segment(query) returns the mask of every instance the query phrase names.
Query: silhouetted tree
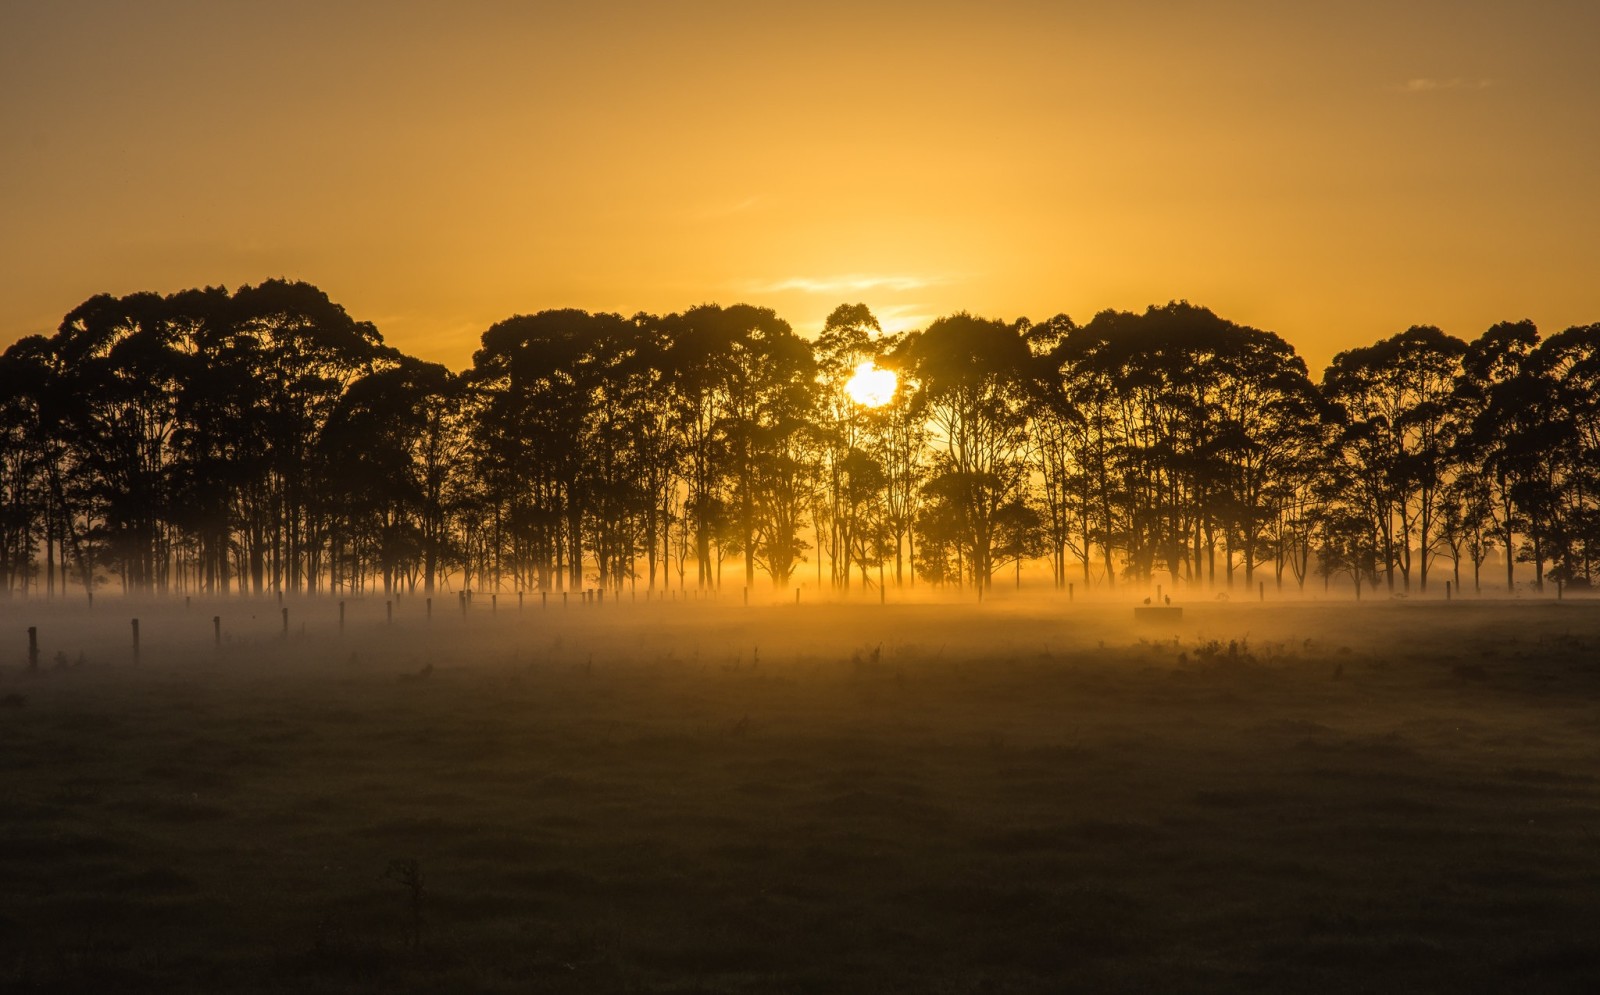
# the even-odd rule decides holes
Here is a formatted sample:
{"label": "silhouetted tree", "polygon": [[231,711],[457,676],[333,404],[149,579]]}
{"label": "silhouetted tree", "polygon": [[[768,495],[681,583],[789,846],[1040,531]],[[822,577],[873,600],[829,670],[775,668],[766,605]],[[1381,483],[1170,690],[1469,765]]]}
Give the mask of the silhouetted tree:
{"label": "silhouetted tree", "polygon": [[1415,552],[1421,589],[1426,590],[1428,570],[1440,537],[1439,502],[1450,473],[1456,435],[1462,427],[1452,401],[1466,344],[1431,326],[1417,326],[1375,345],[1338,353],[1324,377],[1324,392],[1342,412],[1341,428],[1330,451],[1330,463],[1351,489],[1362,494],[1362,507],[1381,538],[1385,577],[1392,591],[1397,568],[1404,588],[1409,590]]}
{"label": "silhouetted tree", "polygon": [[[413,589],[420,574],[426,591],[432,592],[438,565],[450,452],[460,449],[449,424],[449,410],[460,403],[457,381],[445,367],[404,357],[395,366],[375,371],[352,383],[334,410],[320,440],[327,493],[337,511],[330,560],[333,586],[363,590],[366,566],[375,562],[386,595],[403,583]],[[341,554],[351,569],[340,573]]]}
{"label": "silhouetted tree", "polygon": [[[1568,584],[1592,585],[1594,560],[1600,553],[1600,409],[1600,325],[1574,326],[1543,341],[1529,356],[1528,367],[1538,386],[1531,392],[1541,401],[1532,412],[1521,412],[1521,423],[1539,426],[1516,440],[1520,447],[1535,447],[1519,455],[1523,471],[1518,491],[1527,529],[1527,557],[1535,562],[1538,576]],[[1554,564],[1548,575],[1543,568],[1547,560]]]}
{"label": "silhouetted tree", "polygon": [[921,505],[922,488],[929,474],[928,442],[930,429],[912,400],[921,391],[921,384],[909,363],[907,353],[908,335],[881,338],[877,344],[882,351],[875,362],[896,374],[896,391],[890,402],[865,413],[870,447],[883,474],[882,526],[894,550],[895,584],[914,583],[915,569],[907,573],[906,564],[914,559],[915,545],[914,524]]}
{"label": "silhouetted tree", "polygon": [[[1528,462],[1539,454],[1526,448],[1544,444],[1527,434],[1544,430],[1537,407],[1546,387],[1527,362],[1539,342],[1539,332],[1531,321],[1497,323],[1468,346],[1455,395],[1465,430],[1457,436],[1455,500],[1460,504],[1463,527],[1473,533],[1480,524],[1492,532],[1505,558],[1507,591],[1514,589],[1516,533],[1525,527],[1515,500],[1521,478],[1534,470]],[[1475,585],[1481,559],[1474,560]]]}
{"label": "silhouetted tree", "polygon": [[860,490],[859,482],[852,486],[846,477],[848,463],[866,445],[867,413],[848,393],[846,385],[860,364],[874,360],[882,330],[877,319],[864,304],[841,304],[829,315],[814,347],[817,368],[816,413],[818,452],[823,485],[817,494],[826,500],[815,511],[819,535],[826,526],[825,548],[831,565],[833,584],[848,589],[852,550],[856,549],[859,524],[845,498],[847,492]]}
{"label": "silhouetted tree", "polygon": [[950,506],[959,531],[957,551],[973,584],[981,590],[992,584],[996,513],[1020,494],[1026,483],[1025,384],[1034,367],[1019,326],[960,313],[934,321],[926,330],[908,340],[905,352],[920,386],[912,408],[930,421],[935,451],[931,490]]}
{"label": "silhouetted tree", "polygon": [[[354,321],[322,291],[307,284],[268,280],[259,286],[242,288],[234,294],[235,332],[251,340],[251,374],[261,392],[257,399],[267,472],[266,485],[253,496],[256,516],[262,517],[262,502],[271,509],[270,564],[262,564],[262,549],[253,550],[250,568],[255,589],[262,590],[264,565],[270,570],[271,587],[289,592],[315,592],[323,575],[331,508],[314,485],[322,477],[318,439],[348,385],[372,370],[380,357],[381,337],[370,323]],[[383,357],[392,363],[394,354],[388,351]]]}
{"label": "silhouetted tree", "polygon": [[[1456,584],[1466,560],[1474,577],[1494,549],[1533,564],[1536,583],[1593,584],[1600,533],[1600,326],[1578,326],[1542,342],[1530,322],[1498,324],[1469,345],[1426,325],[1335,357],[1318,389],[1285,341],[1179,301],[1137,314],[1105,311],[1081,328],[1062,314],[1038,325],[950,315],[917,332],[887,337],[864,304],[837,307],[813,344],[766,308],[706,305],[660,318],[562,310],[515,316],[490,327],[464,375],[402,355],[312,285],[271,280],[255,287],[93,297],[71,311],[52,335],[24,338],[0,354],[0,588],[53,595],[73,578],[89,593],[109,575],[130,592],[434,590],[440,584],[618,588],[640,574],[684,584],[691,557],[701,586],[715,586],[728,556],[786,586],[814,545],[818,580],[867,586],[910,577],[989,588],[998,569],[1047,555],[1058,587],[1075,560],[1084,577],[1149,579],[1159,569],[1190,584],[1252,582],[1269,563],[1277,578],[1350,575],[1359,590],[1382,576],[1391,589],[1426,584],[1435,556],[1449,555]],[[856,404],[843,385],[868,359],[898,373],[897,397],[878,409]]]}
{"label": "silhouetted tree", "polygon": [[1027,399],[1029,457],[1032,472],[1037,476],[1043,514],[1041,522],[1056,588],[1066,588],[1069,554],[1087,563],[1089,527],[1085,519],[1086,505],[1083,494],[1086,470],[1083,463],[1085,456],[1084,419],[1069,399],[1063,365],[1062,347],[1076,327],[1069,317],[1061,313],[1045,323],[1029,326],[1024,335],[1039,371],[1028,380],[1032,388]]}
{"label": "silhouetted tree", "polygon": [[583,589],[582,541],[585,493],[586,442],[592,447],[596,397],[614,363],[617,340],[631,340],[635,326],[618,315],[561,310],[509,318],[484,332],[482,347],[475,353],[471,381],[484,396],[477,423],[477,453],[492,518],[514,533],[518,574],[530,559],[538,587]]}
{"label": "silhouetted tree", "polygon": [[50,503],[45,479],[47,452],[41,444],[38,388],[48,374],[36,360],[44,341],[37,337],[19,342],[0,355],[0,588],[8,596],[15,590],[27,593],[35,578],[35,550],[42,541],[52,548],[53,535],[49,530]]}

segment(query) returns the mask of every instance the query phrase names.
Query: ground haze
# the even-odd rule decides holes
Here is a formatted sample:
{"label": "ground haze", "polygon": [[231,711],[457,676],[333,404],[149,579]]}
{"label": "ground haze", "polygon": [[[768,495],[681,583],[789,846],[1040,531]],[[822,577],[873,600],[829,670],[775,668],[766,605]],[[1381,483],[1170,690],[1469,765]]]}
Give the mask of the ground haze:
{"label": "ground haze", "polygon": [[[1599,719],[1600,603],[1573,601],[1187,604],[1181,623],[1135,627],[1130,603],[794,604],[768,594],[686,602],[486,599],[401,598],[389,624],[382,599],[337,603],[291,601],[287,636],[275,601],[174,604],[13,602],[0,610],[0,988],[11,990],[926,992],[1105,990],[1593,990],[1600,981]],[[40,671],[26,673],[27,626],[39,628]],[[141,617],[141,660],[133,662],[129,619]]]}

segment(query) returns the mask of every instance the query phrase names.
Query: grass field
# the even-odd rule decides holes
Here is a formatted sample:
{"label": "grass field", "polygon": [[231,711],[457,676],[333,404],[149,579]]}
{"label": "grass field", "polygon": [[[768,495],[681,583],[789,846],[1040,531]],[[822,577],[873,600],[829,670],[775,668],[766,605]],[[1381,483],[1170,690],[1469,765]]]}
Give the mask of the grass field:
{"label": "grass field", "polygon": [[[1198,606],[1178,629],[1132,629],[1127,605],[619,606],[419,618],[413,603],[391,627],[380,603],[358,605],[341,635],[328,606],[296,610],[290,636],[278,637],[275,605],[247,619],[232,605],[223,647],[211,649],[211,607],[145,609],[142,662],[132,664],[124,637],[129,609],[98,606],[92,619],[12,604],[0,618],[0,988],[4,991],[549,991],[553,992],[1600,991],[1600,603],[1455,603]],[[42,672],[24,673],[25,625],[41,626]]]}

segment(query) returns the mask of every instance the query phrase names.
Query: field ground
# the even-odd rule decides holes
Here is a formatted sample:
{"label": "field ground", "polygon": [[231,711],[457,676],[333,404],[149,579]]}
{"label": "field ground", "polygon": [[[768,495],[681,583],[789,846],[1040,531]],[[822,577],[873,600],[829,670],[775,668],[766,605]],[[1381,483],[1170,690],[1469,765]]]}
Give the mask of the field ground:
{"label": "field ground", "polygon": [[[295,610],[290,636],[279,637],[275,605],[145,609],[142,662],[129,659],[126,604],[83,613],[29,604],[0,607],[0,991],[547,991],[551,992],[1600,991],[1600,602],[1195,606],[1179,628],[1133,629],[1127,605],[622,606],[498,612],[419,620],[414,602],[386,626],[381,602],[356,605],[342,636],[327,605]],[[41,627],[42,672],[22,670],[27,624]],[[415,861],[423,886],[415,904],[393,862]],[[211,648],[213,613],[228,612],[222,649]]]}

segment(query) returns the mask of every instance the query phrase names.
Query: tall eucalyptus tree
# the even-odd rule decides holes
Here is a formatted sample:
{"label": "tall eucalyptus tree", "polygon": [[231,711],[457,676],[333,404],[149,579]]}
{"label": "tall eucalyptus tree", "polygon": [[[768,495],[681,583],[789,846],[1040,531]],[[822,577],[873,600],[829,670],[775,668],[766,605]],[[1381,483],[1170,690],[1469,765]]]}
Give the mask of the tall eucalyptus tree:
{"label": "tall eucalyptus tree", "polygon": [[1324,376],[1323,389],[1329,401],[1341,408],[1342,426],[1330,453],[1332,464],[1362,496],[1362,505],[1381,539],[1386,580],[1392,591],[1397,568],[1403,588],[1409,590],[1414,567],[1422,590],[1426,590],[1429,567],[1440,539],[1439,504],[1451,471],[1450,461],[1461,426],[1453,400],[1467,344],[1431,326],[1417,326],[1371,346],[1338,353]]}
{"label": "tall eucalyptus tree", "polygon": [[1540,409],[1547,387],[1528,361],[1539,342],[1539,332],[1531,321],[1497,323],[1468,345],[1455,394],[1465,430],[1457,436],[1457,465],[1459,476],[1455,495],[1467,510],[1460,517],[1469,522],[1484,514],[1504,557],[1507,591],[1515,590],[1516,535],[1527,528],[1517,501],[1529,482],[1541,477],[1537,464],[1548,445],[1541,437],[1549,428]]}
{"label": "tall eucalyptus tree", "polygon": [[1032,358],[1019,326],[962,312],[935,320],[927,329],[909,339],[904,350],[920,386],[912,408],[930,422],[935,452],[930,490],[950,506],[962,570],[980,592],[992,586],[997,517],[1001,509],[1021,496],[1027,484],[1025,399],[1028,379],[1033,373]]}

